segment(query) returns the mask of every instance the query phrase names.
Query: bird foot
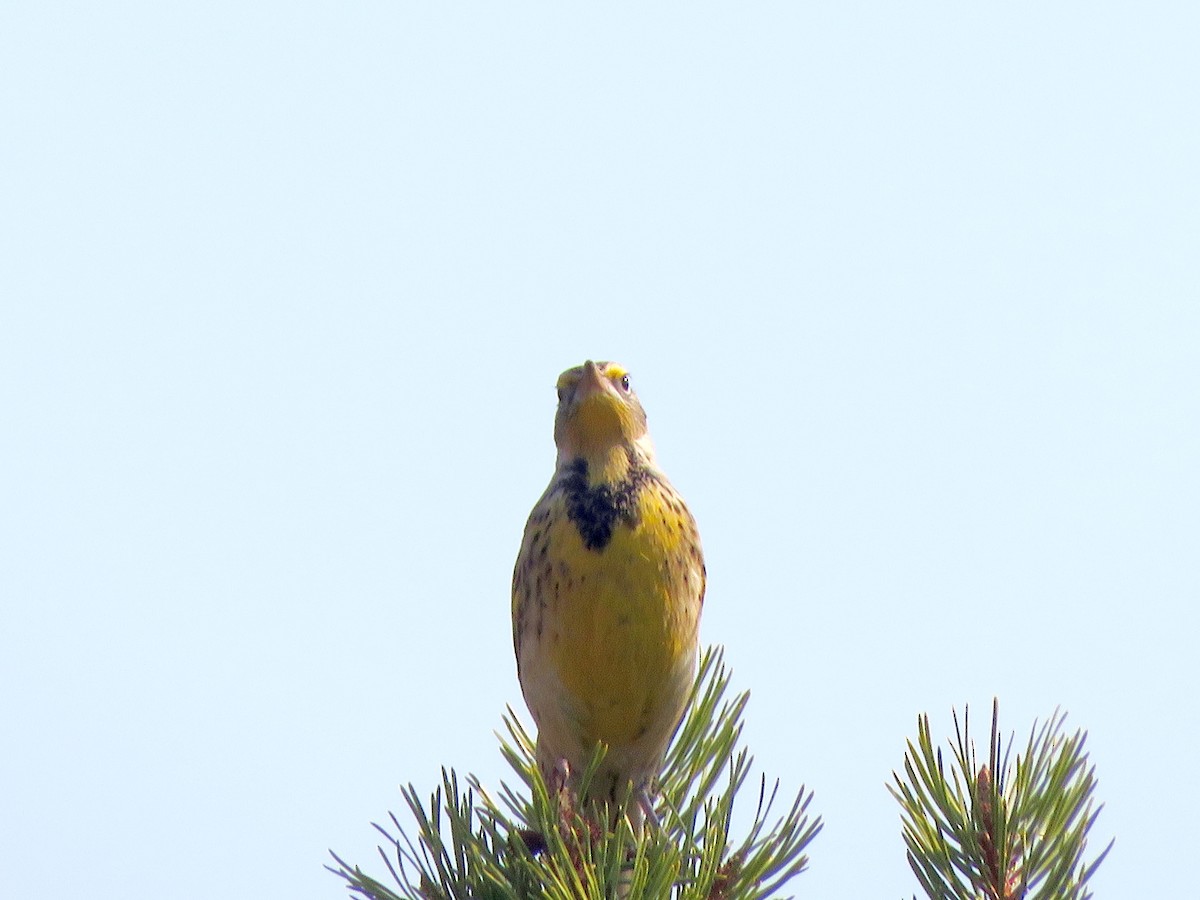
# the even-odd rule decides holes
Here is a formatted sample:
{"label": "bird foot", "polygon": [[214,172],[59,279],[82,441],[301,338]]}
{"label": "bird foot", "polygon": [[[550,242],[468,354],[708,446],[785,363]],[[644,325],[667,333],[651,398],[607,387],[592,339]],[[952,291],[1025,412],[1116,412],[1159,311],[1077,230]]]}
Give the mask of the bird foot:
{"label": "bird foot", "polygon": [[654,802],[650,795],[650,789],[647,784],[643,784],[637,788],[635,795],[636,802],[642,813],[645,821],[649,823],[652,828],[657,831],[662,831],[661,823],[654,809]]}
{"label": "bird foot", "polygon": [[556,793],[560,792],[566,788],[570,779],[570,765],[566,758],[559,758],[555,763],[550,773],[548,786],[552,793]]}

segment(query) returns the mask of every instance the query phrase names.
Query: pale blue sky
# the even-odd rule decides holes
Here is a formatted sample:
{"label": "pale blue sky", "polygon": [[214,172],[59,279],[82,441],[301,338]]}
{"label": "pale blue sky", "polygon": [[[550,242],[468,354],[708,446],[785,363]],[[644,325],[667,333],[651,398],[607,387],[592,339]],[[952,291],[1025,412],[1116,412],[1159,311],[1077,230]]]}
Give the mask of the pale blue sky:
{"label": "pale blue sky", "polygon": [[1095,836],[1119,841],[1094,883],[1099,898],[1179,895],[1197,837],[1190,759],[1197,745],[1200,511],[1200,13],[1189,3],[833,4],[71,4],[9,2],[0,14],[0,455],[0,882],[4,896],[337,898],[341,882],[322,870],[327,848],[378,871],[372,822],[402,808],[398,782],[432,790],[446,764],[496,785],[505,772],[492,734],[507,703],[523,710],[511,656],[508,586],[524,518],[550,474],[555,376],[588,357],[618,359],[631,368],[665,467],[700,520],[710,576],[703,640],[725,645],[737,687],[753,691],[746,734],[760,766],[791,790],[807,783],[827,824],[794,893],[828,900],[911,895],[896,806],[884,788],[922,711],[948,736],[951,707],[970,702],[981,720],[995,694],[1006,726],[1021,733],[1060,704],[1089,736],[1105,807]]}

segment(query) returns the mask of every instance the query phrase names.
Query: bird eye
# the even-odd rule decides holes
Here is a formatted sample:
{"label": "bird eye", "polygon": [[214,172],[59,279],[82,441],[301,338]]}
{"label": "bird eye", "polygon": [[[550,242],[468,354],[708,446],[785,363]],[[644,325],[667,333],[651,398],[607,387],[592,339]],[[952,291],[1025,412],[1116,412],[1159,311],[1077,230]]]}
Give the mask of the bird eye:
{"label": "bird eye", "polygon": [[630,379],[627,374],[622,376],[620,384],[622,389],[627,392],[630,390]]}

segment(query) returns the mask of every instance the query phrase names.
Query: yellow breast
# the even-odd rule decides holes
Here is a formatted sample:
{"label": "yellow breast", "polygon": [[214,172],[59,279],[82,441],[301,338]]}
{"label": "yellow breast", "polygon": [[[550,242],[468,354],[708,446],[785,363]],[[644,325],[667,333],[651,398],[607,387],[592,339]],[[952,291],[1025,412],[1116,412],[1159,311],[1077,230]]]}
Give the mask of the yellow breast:
{"label": "yellow breast", "polygon": [[645,740],[650,753],[660,753],[679,719],[693,675],[699,615],[704,591],[704,570],[697,530],[691,515],[665,479],[652,472],[622,496],[552,486],[531,515],[514,576],[514,632],[522,687],[543,735],[556,744],[564,755],[591,748],[598,739],[615,748]]}

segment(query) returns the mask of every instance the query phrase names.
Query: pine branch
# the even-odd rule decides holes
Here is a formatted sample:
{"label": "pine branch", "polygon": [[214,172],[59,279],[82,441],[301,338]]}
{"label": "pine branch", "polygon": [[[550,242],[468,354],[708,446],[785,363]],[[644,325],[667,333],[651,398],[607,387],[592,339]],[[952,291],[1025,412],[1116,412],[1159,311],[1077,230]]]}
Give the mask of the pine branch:
{"label": "pine branch", "polygon": [[1083,748],[1087,734],[1079,730],[1068,738],[1061,733],[1065,715],[1057,711],[1040,728],[1035,724],[1023,754],[1010,766],[1013,737],[1001,751],[997,704],[994,704],[987,763],[979,765],[969,731],[969,711],[965,712],[961,728],[955,713],[954,759],[948,777],[941,750],[933,747],[928,716],[919,717],[917,743],[908,742],[904,778],[894,772],[895,787],[888,787],[902,807],[903,829],[910,865],[928,896],[937,900],[1084,900],[1092,896],[1086,885],[1111,848],[1111,841],[1095,860],[1084,864],[1087,836],[1102,807],[1092,805],[1096,776]]}
{"label": "pine branch", "polygon": [[[735,799],[746,785],[752,761],[746,749],[737,749],[748,693],[726,700],[729,677],[719,648],[705,652],[685,719],[668,752],[658,803],[659,828],[648,824],[639,838],[623,816],[614,830],[598,827],[595,816],[583,814],[568,790],[547,785],[535,763],[533,742],[509,709],[501,742],[502,753],[520,780],[516,788],[503,783],[495,798],[471,775],[463,788],[454,770],[443,770],[442,784],[425,804],[410,783],[402,792],[415,823],[408,832],[393,813],[389,827],[376,826],[390,849],[379,848],[392,884],[386,884],[331,853],[338,867],[327,867],[346,881],[350,893],[373,900],[654,900],[756,900],[773,895],[807,866],[806,848],[821,828],[821,820],[807,813],[812,794],[802,787],[782,816],[771,819],[779,783],[769,791],[765,777],[758,783],[758,803],[751,828],[739,843],[730,840],[730,826]],[[584,777],[585,785],[604,756],[600,747]]]}

